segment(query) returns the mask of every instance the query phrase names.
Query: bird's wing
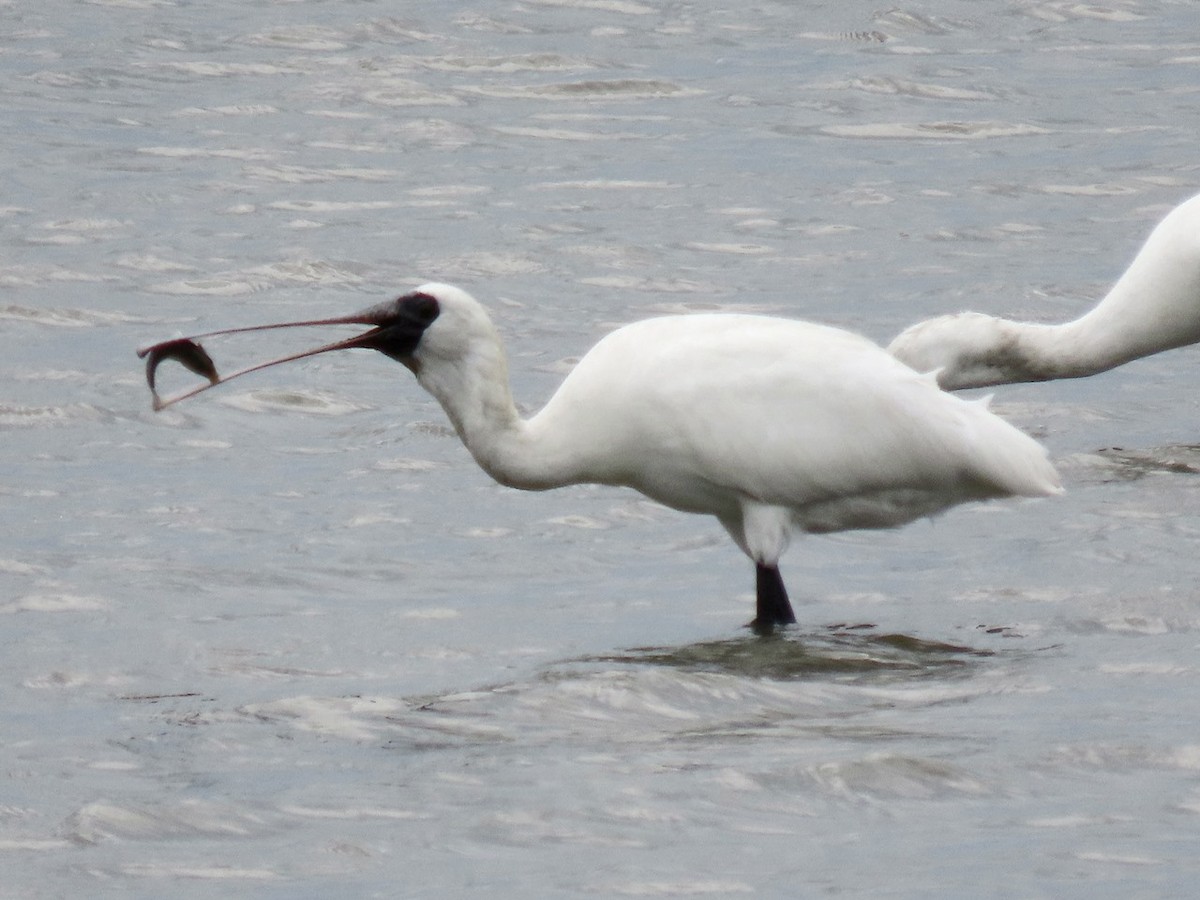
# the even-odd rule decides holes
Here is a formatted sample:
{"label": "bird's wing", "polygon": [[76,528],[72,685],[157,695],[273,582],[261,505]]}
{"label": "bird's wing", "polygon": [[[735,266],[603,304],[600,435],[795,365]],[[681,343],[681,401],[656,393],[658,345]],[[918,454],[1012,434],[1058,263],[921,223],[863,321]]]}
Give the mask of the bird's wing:
{"label": "bird's wing", "polygon": [[794,321],[752,316],[694,316],[645,321],[612,334],[592,351],[566,381],[545,412],[572,410],[570,427],[594,443],[601,480],[628,484],[676,508],[715,513],[738,498],[796,509],[862,501],[869,505],[857,514],[871,525],[871,502],[886,494],[890,503],[920,499],[911,517],[970,497],[1014,493],[992,466],[980,464],[977,439],[1007,442],[1022,454],[1045,457],[1038,445],[979,406],[949,396],[867,340],[839,330]]}

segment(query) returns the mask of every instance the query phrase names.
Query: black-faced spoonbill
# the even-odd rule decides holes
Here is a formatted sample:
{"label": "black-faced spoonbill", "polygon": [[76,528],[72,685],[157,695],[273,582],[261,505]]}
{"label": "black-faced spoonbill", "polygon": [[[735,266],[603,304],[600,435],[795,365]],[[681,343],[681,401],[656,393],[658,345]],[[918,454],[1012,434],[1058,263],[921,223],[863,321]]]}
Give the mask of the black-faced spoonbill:
{"label": "black-faced spoonbill", "polygon": [[1040,445],[977,402],[951,396],[865,338],[829,327],[781,318],[735,314],[700,314],[647,319],[610,333],[587,353],[540,412],[524,421],[513,404],[503,347],[484,308],[458,287],[430,283],[393,301],[341,318],[231,330],[237,331],[309,325],[359,324],[373,327],[359,335],[219,377],[209,355],[190,337],[142,348],[152,389],[157,363],[174,358],[210,382],[154,404],[158,409],[248,371],[334,349],[374,349],[406,365],[441,405],[476,462],[499,483],[536,491],[583,482],[628,486],[676,510],[714,515],[756,566],[756,630],[796,622],[777,564],[794,530],[812,533],[897,526],[966,501],[1013,496],[1044,496],[1061,492],[1058,476]]}
{"label": "black-faced spoonbill", "polygon": [[969,312],[937,317],[906,328],[888,347],[889,352],[918,371],[935,372],[940,385],[948,390],[1089,376],[1145,356],[1200,342],[1200,195],[1177,206],[1157,225],[1132,263],[1100,303],[1076,321],[1055,325],[1025,323]]}

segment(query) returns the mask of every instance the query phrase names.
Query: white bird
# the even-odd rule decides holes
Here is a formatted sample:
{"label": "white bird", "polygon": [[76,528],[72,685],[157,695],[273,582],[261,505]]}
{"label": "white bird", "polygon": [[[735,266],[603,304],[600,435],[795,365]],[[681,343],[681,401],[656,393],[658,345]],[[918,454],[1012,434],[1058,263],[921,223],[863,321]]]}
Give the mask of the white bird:
{"label": "white bird", "polygon": [[913,325],[896,337],[887,350],[919,372],[935,372],[940,385],[946,390],[1089,376],[1149,355],[1200,341],[1200,194],[1177,206],[1156,226],[1136,258],[1102,301],[1082,317],[1064,324],[1048,325],[1013,321],[972,312],[942,316]]}
{"label": "white bird", "polygon": [[[757,611],[753,626],[761,632],[796,620],[777,566],[793,531],[816,533],[897,526],[963,502],[1018,495],[1043,496],[1061,492],[1058,476],[1041,445],[987,410],[985,401],[966,401],[946,393],[865,338],[834,328],[781,318],[735,314],[701,314],[648,319],[614,330],[587,353],[540,412],[522,420],[513,402],[502,344],[484,307],[459,288],[432,282],[392,301],[343,318],[268,326],[359,324],[375,326],[363,334],[236,372],[224,380],[269,365],[334,349],[371,348],[405,364],[441,405],[473,458],[496,482],[519,489],[542,490],[583,482],[629,487],[675,510],[714,515],[756,566]],[[155,404],[158,409],[220,382],[209,357],[192,338],[180,338],[142,349],[151,385],[158,362],[173,357],[211,382]]]}

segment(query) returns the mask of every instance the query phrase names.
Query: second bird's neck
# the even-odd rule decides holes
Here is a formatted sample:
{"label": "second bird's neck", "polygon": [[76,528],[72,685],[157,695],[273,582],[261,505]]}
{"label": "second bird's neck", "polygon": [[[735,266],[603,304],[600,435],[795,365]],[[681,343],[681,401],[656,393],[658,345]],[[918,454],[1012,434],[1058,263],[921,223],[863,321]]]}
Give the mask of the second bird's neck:
{"label": "second bird's neck", "polygon": [[1064,377],[1094,374],[1148,355],[1200,342],[1200,273],[1190,260],[1176,260],[1151,245],[1139,256],[1103,299],[1088,313],[1076,320],[1049,330],[1054,343],[1070,373]]}
{"label": "second bird's neck", "polygon": [[1013,369],[1024,377],[1015,380],[1034,381],[1089,376],[1158,352],[1200,342],[1200,270],[1188,259],[1176,259],[1170,248],[1151,244],[1144,250],[1103,299],[1094,308],[1076,320],[1059,325],[1045,325],[997,320],[998,336],[984,355],[1011,360]]}

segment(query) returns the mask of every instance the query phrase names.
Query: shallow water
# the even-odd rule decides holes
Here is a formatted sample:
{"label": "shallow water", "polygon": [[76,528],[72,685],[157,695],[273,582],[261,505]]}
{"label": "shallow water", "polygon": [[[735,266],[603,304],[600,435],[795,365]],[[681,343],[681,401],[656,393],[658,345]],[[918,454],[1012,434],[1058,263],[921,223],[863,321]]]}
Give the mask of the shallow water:
{"label": "shallow water", "polygon": [[[1159,215],[1198,189],[1200,13],[1188,2],[968,2],[708,5],[612,0],[530,0],[517,4],[58,2],[0,5],[3,195],[0,205],[0,425],[5,437],[0,588],[3,795],[0,818],[1,897],[172,896],[634,896],[1157,897],[1189,895],[1200,871],[1199,600],[1200,483],[1193,350],[1174,351],[1087,381],[998,389],[994,407],[1050,446],[1069,490],[1062,499],[968,507],[900,531],[799,540],[784,562],[802,625],[774,641],[750,636],[752,572],[713,522],[675,514],[622,491],[588,487],[524,496],[488,483],[404,369],[368,354],[329,355],[241,381],[155,416],[133,348],[176,333],[352,311],[431,278],[462,283],[490,305],[510,347],[515,392],[531,410],[606,329],[649,313],[698,309],[761,310],[847,326],[884,342],[912,321],[962,307],[1048,322],[1078,315],[1119,274]],[[276,352],[275,339],[229,341],[230,353]]]}

